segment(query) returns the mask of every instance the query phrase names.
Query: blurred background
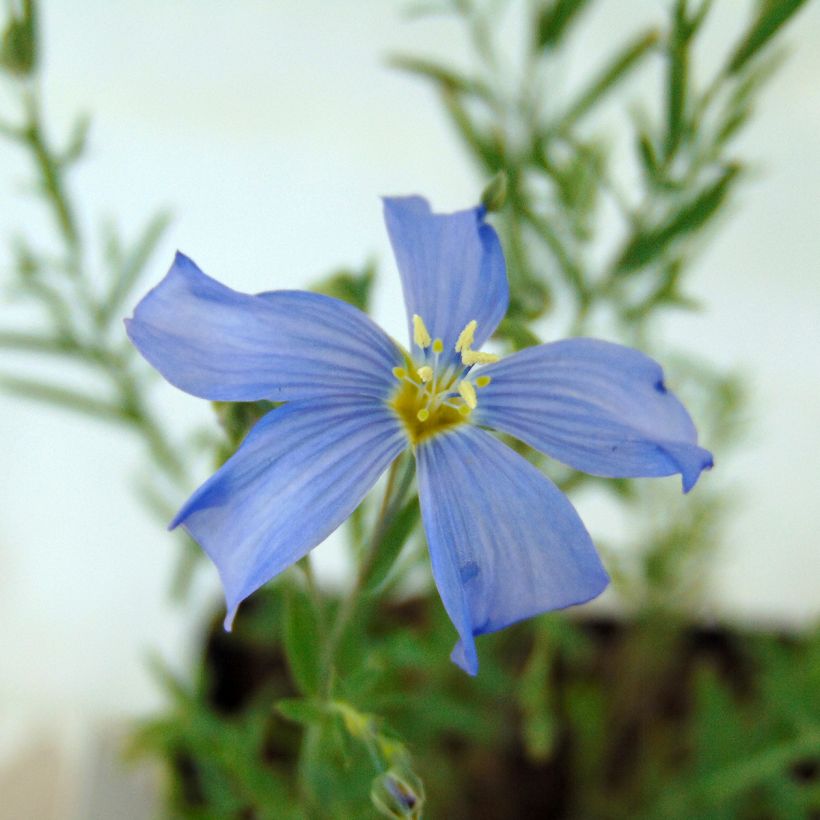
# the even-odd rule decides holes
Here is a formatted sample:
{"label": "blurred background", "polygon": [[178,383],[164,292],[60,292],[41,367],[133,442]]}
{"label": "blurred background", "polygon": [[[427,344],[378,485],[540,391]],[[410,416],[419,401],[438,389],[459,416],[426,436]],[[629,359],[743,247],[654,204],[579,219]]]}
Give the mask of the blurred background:
{"label": "blurred background", "polygon": [[[47,0],[40,8],[44,108],[54,137],[67,131],[79,112],[92,117],[87,154],[69,182],[83,230],[114,222],[125,237],[135,237],[158,208],[172,214],[136,295],[159,280],[179,247],[208,273],[242,292],[305,286],[339,267],[378,262],[380,272],[371,312],[392,335],[402,339],[404,322],[399,283],[381,218],[380,195],[422,193],[441,212],[474,205],[486,181],[458,140],[429,83],[387,65],[391,53],[423,55],[447,64],[469,66],[474,59],[453,16],[407,14],[408,4],[361,0],[345,3],[276,0],[141,2]],[[0,818],[146,818],[159,812],[157,774],[151,763],[123,768],[117,754],[131,720],[161,709],[167,700],[145,661],[154,653],[184,677],[199,653],[204,626],[220,599],[216,571],[202,564],[183,603],[170,596],[180,547],[138,497],[137,486],[147,470],[143,444],[129,431],[0,391],[0,635]],[[817,473],[820,456],[820,232],[818,228],[820,173],[820,5],[808,2],[782,37],[788,56],[761,96],[752,121],[735,145],[751,168],[686,280],[701,309],[665,314],[655,329],[661,346],[680,349],[740,375],[747,390],[741,442],[701,482],[723,488],[732,504],[692,619],[793,632],[814,625],[820,615]],[[576,38],[551,79],[556,99],[567,98],[611,46],[614,34],[666,21],[665,5],[652,0],[600,1],[587,10]],[[8,141],[0,149],[0,234],[6,246],[19,231],[35,237],[53,232],[49,218],[31,195],[29,157]],[[715,3],[691,72],[705,77],[725,51],[726,31],[740,31],[753,3]],[[161,383],[150,385],[163,424],[178,437],[212,424],[210,407]],[[618,117],[642,99],[658,97],[660,71],[649,69],[623,82],[598,120],[619,158]],[[0,349],[2,373],[84,386],[87,374],[73,364]],[[629,525],[610,498],[592,490],[572,497],[595,539],[615,545]],[[1,307],[3,328],[38,329],[42,318],[7,288]],[[332,586],[349,573],[343,548],[329,542],[316,553],[320,579]],[[538,327],[545,340],[567,333],[559,311]],[[2,121],[12,121],[16,98],[8,83],[0,87]],[[499,35],[514,55],[523,30],[512,22]],[[190,490],[211,472],[207,459],[199,460]],[[596,604],[602,612],[621,611],[616,594]]]}

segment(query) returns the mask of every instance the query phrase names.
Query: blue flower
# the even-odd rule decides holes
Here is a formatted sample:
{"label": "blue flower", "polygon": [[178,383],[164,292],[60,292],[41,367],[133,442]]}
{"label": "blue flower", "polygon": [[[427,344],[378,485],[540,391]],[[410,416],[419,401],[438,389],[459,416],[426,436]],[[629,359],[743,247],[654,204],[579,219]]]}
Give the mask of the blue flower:
{"label": "blue flower", "polygon": [[409,446],[415,454],[420,502],[435,583],[459,637],[451,659],[472,675],[479,669],[474,637],[548,610],[587,602],[609,583],[586,529],[569,501],[541,472],[484,428],[504,432],[581,471],[608,477],[663,476],[680,473],[687,492],[713,460],[698,444],[696,430],[683,405],[665,388],[661,366],[634,349],[583,337],[531,347],[502,359],[479,351],[507,311],[508,287],[502,248],[481,207],[445,215],[432,213],[425,199],[410,197],[384,200],[386,223],[402,279],[411,344],[408,352],[357,309],[333,298],[303,291],[274,291],[251,296],[233,291],[202,273],[190,259],[179,253],[166,277],[140,302],[126,330],[139,351],[168,381],[185,391],[210,400],[286,402],[260,420],[234,455],[182,507],[170,527],[181,525],[199,542],[218,568],[226,595],[228,628],[241,601],[319,544],[350,515],[388,466]]}

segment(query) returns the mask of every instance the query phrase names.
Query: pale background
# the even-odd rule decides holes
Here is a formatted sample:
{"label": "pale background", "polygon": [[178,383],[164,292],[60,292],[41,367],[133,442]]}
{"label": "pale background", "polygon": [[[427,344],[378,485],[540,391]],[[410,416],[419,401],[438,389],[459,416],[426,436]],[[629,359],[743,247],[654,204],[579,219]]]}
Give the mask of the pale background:
{"label": "pale background", "polygon": [[[462,52],[455,28],[442,22],[402,21],[397,2],[277,2],[50,0],[45,4],[46,100],[54,123],[65,126],[79,109],[93,113],[92,149],[75,180],[89,226],[110,215],[132,236],[158,206],[171,206],[176,216],[145,286],[161,278],[177,247],[192,255],[204,270],[241,291],[301,286],[340,263],[358,265],[374,253],[384,264],[375,315],[395,336],[403,335],[400,293],[380,213],[380,194],[424,193],[440,211],[473,205],[482,184],[465,159],[426,85],[385,68],[384,56],[395,49],[449,56]],[[144,664],[148,651],[156,651],[184,670],[204,614],[218,598],[215,572],[207,566],[188,605],[173,606],[167,596],[177,546],[134,497],[132,478],[144,459],[139,444],[120,431],[0,394],[0,782],[0,817],[138,817],[142,786],[124,784],[136,797],[111,814],[100,786],[113,764],[102,766],[123,717],[148,714],[162,702]],[[791,625],[808,624],[820,615],[817,475],[820,462],[820,232],[817,225],[820,184],[820,7],[814,2],[788,32],[794,53],[769,89],[742,147],[758,166],[732,217],[699,262],[691,287],[704,301],[705,311],[669,321],[668,338],[747,376],[752,392],[747,443],[704,479],[738,487],[736,510],[712,584],[710,613]],[[19,187],[28,174],[20,155],[4,144],[0,152],[0,239],[22,226],[31,234],[47,225]],[[604,3],[590,18],[585,52],[565,68],[569,82],[609,49],[612,31],[660,11],[657,2]],[[175,430],[208,419],[208,405],[159,384],[156,391]],[[18,325],[29,319],[10,301],[0,302],[0,325]],[[58,785],[62,809],[47,808],[48,788],[34,785],[37,777]],[[605,528],[606,515],[580,505],[594,536]],[[718,13],[728,23],[748,4],[724,2]],[[9,810],[8,794],[23,802],[34,792],[45,803]],[[26,360],[5,355],[0,370],[20,372]],[[334,556],[326,554],[325,565],[334,575]]]}

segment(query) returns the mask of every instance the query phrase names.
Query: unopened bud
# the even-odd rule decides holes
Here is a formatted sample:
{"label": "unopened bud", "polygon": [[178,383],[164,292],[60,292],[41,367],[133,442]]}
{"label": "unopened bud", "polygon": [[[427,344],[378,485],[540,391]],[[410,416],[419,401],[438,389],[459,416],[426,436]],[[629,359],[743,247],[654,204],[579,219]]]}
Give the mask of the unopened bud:
{"label": "unopened bud", "polygon": [[12,5],[9,20],[3,32],[0,44],[0,66],[10,73],[22,76],[30,75],[34,71],[36,64],[36,12],[34,0],[23,0],[22,4],[21,15],[17,16]]}
{"label": "unopened bud", "polygon": [[487,212],[500,211],[504,206],[506,199],[508,184],[508,180],[506,172],[502,170],[497,173],[487,185],[484,190],[481,197],[481,202]]}
{"label": "unopened bud", "polygon": [[410,770],[403,768],[401,772],[392,769],[374,779],[371,791],[371,798],[374,805],[383,816],[394,818],[417,818],[421,816],[421,811],[424,800],[424,789],[421,780]]}

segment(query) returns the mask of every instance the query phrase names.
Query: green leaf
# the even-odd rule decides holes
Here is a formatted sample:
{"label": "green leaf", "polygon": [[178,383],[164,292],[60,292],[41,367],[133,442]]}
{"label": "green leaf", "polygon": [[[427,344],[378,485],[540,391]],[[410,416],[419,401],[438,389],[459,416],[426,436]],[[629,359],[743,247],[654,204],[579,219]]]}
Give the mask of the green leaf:
{"label": "green leaf", "polygon": [[653,229],[641,231],[635,234],[625,247],[615,265],[616,273],[629,273],[642,267],[661,255],[672,242],[697,231],[709,221],[724,203],[740,172],[739,166],[731,165],[722,173],[717,181],[702,191],[697,197],[685,204],[668,220]]}
{"label": "green leaf", "polygon": [[758,15],[736,48],[729,62],[727,70],[731,74],[736,73],[742,69],[750,59],[754,57],[778,31],[804,4],[806,0],[765,0]]}
{"label": "green leaf", "polygon": [[375,280],[376,267],[374,262],[368,262],[361,271],[346,269],[340,270],[311,286],[311,290],[349,303],[367,313],[369,309],[372,286]]}
{"label": "green leaf", "polygon": [[496,336],[509,340],[516,351],[522,349],[540,344],[541,340],[523,322],[508,317],[503,319],[495,333]]}
{"label": "green leaf", "polygon": [[494,136],[483,133],[474,122],[458,94],[444,89],[441,94],[443,103],[459,135],[483,167],[486,172],[494,174],[505,165],[499,135]]}
{"label": "green leaf", "polygon": [[374,560],[364,584],[365,591],[371,591],[377,588],[387,576],[419,519],[420,512],[418,498],[414,497],[395,515],[385,532],[378,546]]}
{"label": "green leaf", "polygon": [[307,695],[316,695],[321,689],[321,659],[322,645],[317,614],[312,604],[303,590],[291,586],[286,593],[284,619],[284,646],[293,680],[300,692]]}
{"label": "green leaf", "polygon": [[294,722],[307,726],[320,724],[327,720],[328,712],[326,705],[320,701],[303,698],[284,698],[276,702],[275,708],[285,718]]}
{"label": "green leaf", "polygon": [[0,389],[10,392],[25,398],[44,403],[59,406],[86,415],[91,415],[107,421],[124,422],[129,420],[124,410],[116,404],[89,396],[69,388],[37,382],[32,380],[10,376],[0,376]]}
{"label": "green leaf", "polygon": [[393,68],[434,81],[443,90],[480,98],[487,102],[493,99],[492,92],[485,83],[466,76],[456,71],[429,60],[400,55],[396,55],[389,58],[388,63]]}
{"label": "green leaf", "polygon": [[116,267],[110,288],[100,313],[103,318],[110,319],[120,308],[135,285],[160,240],[170,224],[171,216],[166,212],[161,212],[151,219],[129,252],[124,257],[120,258],[122,252],[121,247],[115,236],[109,237],[107,254],[111,263],[121,262]]}
{"label": "green leaf", "polygon": [[535,24],[536,36],[536,44],[539,49],[552,48],[558,45],[583,9],[588,4],[588,0],[554,0],[546,5],[539,13]]}
{"label": "green leaf", "polygon": [[89,115],[81,115],[75,122],[67,145],[60,158],[60,162],[63,166],[67,166],[78,160],[84,154],[86,146],[88,134],[90,129],[91,119]]}
{"label": "green leaf", "polygon": [[591,109],[609,92],[631,72],[656,45],[659,39],[658,31],[650,30],[640,35],[623,48],[607,66],[600,72],[580,95],[576,101],[564,115],[558,127],[562,131],[566,131]]}
{"label": "green leaf", "polygon": [[677,0],[673,18],[673,24],[666,50],[667,65],[667,91],[666,95],[667,117],[666,153],[667,157],[671,156],[679,146],[684,128],[689,66],[689,29],[686,17],[686,0]]}

